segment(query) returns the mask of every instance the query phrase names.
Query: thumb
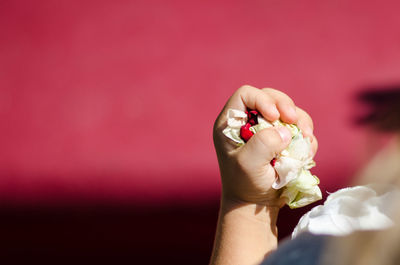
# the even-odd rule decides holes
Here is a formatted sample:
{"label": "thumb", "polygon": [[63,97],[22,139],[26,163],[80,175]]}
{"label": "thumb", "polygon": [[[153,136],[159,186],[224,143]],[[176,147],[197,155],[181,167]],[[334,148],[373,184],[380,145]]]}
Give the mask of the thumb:
{"label": "thumb", "polygon": [[253,135],[249,141],[244,145],[241,151],[243,156],[246,157],[246,160],[250,160],[254,166],[260,166],[264,165],[268,163],[282,151],[287,147],[291,139],[291,132],[287,128],[283,126],[278,127],[266,128]]}

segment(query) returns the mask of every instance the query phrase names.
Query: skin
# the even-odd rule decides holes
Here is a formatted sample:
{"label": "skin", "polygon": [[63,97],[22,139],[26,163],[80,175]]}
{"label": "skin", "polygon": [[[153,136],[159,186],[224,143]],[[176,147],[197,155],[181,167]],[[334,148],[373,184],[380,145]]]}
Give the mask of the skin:
{"label": "skin", "polygon": [[285,122],[297,124],[305,136],[311,139],[313,156],[317,150],[318,144],[313,132],[313,121],[306,112],[295,105],[292,99],[282,92],[271,88],[259,89],[245,84],[230,97],[215,122],[213,132],[214,143],[218,159],[222,184],[221,202],[216,234],[210,265],[243,264],[259,264],[272,251],[277,247],[277,232],[276,222],[280,208],[286,203],[279,197],[281,193],[271,187],[277,176],[275,170],[269,163],[273,158],[288,146],[291,136],[289,130],[284,127],[264,129],[253,136],[244,146],[238,147],[221,132],[227,125],[227,111],[231,108],[245,111],[248,108],[258,110],[264,118],[270,121],[280,119]]}

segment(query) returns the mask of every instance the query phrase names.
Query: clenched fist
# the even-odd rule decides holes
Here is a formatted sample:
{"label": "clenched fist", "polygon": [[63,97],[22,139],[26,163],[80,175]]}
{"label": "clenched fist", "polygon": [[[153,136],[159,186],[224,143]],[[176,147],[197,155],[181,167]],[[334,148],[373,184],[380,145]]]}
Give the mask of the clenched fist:
{"label": "clenched fist", "polygon": [[256,110],[266,119],[272,122],[278,119],[286,123],[293,124],[297,124],[302,131],[305,137],[309,137],[311,141],[313,154],[315,154],[317,147],[317,141],[313,134],[313,124],[309,115],[304,111],[296,106],[292,99],[282,92],[269,88],[260,89],[250,86],[242,86],[230,98],[219,115],[214,125],[213,137],[219,164],[222,182],[222,195],[224,199],[236,202],[253,203],[270,207],[280,207],[285,203],[280,197],[279,190],[276,190],[271,187],[277,176],[273,167],[269,162],[287,147],[291,139],[291,133],[286,127],[275,127],[264,129],[253,136],[250,139],[245,145],[239,147],[222,133],[223,129],[227,126],[227,113],[228,109],[236,109],[241,110],[252,109]]}

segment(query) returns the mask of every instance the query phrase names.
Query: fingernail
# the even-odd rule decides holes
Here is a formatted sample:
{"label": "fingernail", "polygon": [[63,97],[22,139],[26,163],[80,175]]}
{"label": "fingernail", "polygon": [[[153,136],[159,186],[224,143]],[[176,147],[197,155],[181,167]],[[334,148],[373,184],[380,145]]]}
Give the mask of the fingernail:
{"label": "fingernail", "polygon": [[281,138],[283,142],[288,142],[291,138],[291,132],[286,127],[282,126],[281,126],[277,128],[278,133],[279,133]]}
{"label": "fingernail", "polygon": [[313,137],[312,136],[304,135],[303,133],[303,135],[305,139],[309,139],[310,143],[314,142],[313,141]]}

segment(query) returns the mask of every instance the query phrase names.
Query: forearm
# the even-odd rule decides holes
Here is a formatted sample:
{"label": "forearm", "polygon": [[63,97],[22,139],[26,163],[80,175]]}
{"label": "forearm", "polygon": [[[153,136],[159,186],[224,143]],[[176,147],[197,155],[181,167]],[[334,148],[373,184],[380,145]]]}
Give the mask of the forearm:
{"label": "forearm", "polygon": [[277,247],[277,233],[276,222],[279,210],[279,207],[268,207],[260,205],[248,203],[238,203],[222,198],[214,247],[210,265],[218,265],[233,264],[248,265],[258,264],[273,250]]}

